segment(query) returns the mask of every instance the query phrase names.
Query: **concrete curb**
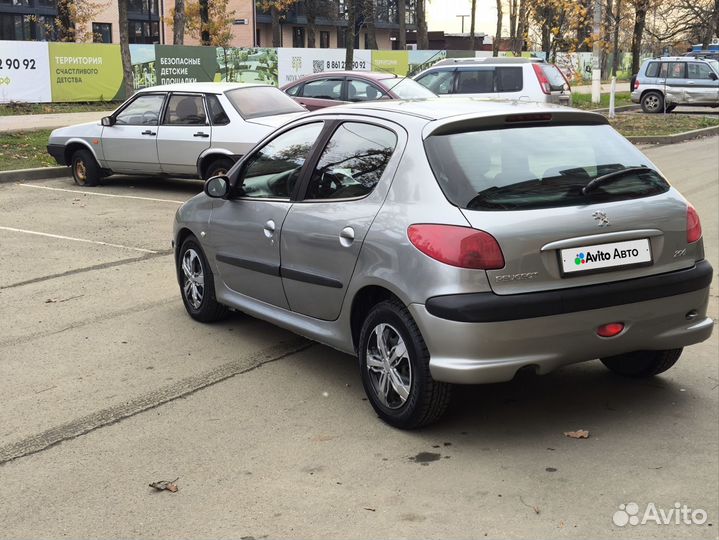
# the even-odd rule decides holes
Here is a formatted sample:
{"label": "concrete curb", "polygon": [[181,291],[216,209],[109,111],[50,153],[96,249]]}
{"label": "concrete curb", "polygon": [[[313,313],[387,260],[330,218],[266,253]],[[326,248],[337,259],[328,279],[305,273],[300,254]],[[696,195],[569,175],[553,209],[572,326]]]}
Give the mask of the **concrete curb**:
{"label": "concrete curb", "polygon": [[[615,112],[619,113],[620,112],[624,112],[641,108],[641,105],[637,104],[633,104],[629,105],[624,105],[615,107]],[[603,108],[599,109],[594,109],[590,111],[592,112],[601,113],[599,114],[609,113],[609,108]]]}
{"label": "concrete curb", "polygon": [[673,144],[708,136],[719,134],[719,125],[690,131],[672,135],[654,136],[627,136],[626,138],[631,142],[635,144]]}
{"label": "concrete curb", "polygon": [[69,167],[41,167],[43,168],[22,169],[18,170],[4,171],[0,171],[0,183],[8,183],[20,181],[68,177],[72,175]]}

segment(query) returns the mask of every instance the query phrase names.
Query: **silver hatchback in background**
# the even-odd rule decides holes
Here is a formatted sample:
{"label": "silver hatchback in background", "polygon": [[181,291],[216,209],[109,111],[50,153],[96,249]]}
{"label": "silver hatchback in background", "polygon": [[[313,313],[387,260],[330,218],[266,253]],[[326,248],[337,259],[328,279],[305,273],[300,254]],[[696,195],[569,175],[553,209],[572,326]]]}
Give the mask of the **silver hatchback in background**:
{"label": "silver hatchback in background", "polygon": [[556,65],[534,58],[492,57],[473,58],[456,58],[442,60],[412,78],[439,96],[454,96],[479,97],[506,100],[522,100],[571,106],[572,101],[570,84]]}
{"label": "silver hatchback in background", "polygon": [[715,60],[682,56],[684,57],[666,57],[647,60],[643,63],[638,74],[631,79],[631,98],[633,102],[641,104],[642,110],[647,113],[672,112],[678,105],[719,107],[719,62]]}
{"label": "silver hatchback in background", "polygon": [[676,362],[684,347],[708,339],[714,323],[706,314],[712,269],[705,259],[698,214],[643,154],[611,128],[603,116],[556,106],[461,99],[439,99],[414,102],[391,101],[328,108],[294,121],[266,138],[227,174],[207,180],[204,192],[184,204],[176,214],[173,243],[181,296],[188,313],[199,322],[215,321],[232,309],[256,316],[356,356],[366,394],[379,417],[395,427],[414,428],[438,419],[448,405],[451,385],[510,381],[520,369],[544,374],[567,364],[599,358],[611,370],[628,377],[648,377],[664,372]]}

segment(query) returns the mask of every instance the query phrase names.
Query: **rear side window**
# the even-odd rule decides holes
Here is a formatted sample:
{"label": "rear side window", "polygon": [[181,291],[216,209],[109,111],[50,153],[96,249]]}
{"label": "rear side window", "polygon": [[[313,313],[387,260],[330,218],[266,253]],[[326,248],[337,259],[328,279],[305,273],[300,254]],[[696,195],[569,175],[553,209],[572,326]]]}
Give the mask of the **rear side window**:
{"label": "rear side window", "polygon": [[353,122],[345,122],[339,126],[324,149],[310,180],[305,199],[341,199],[361,197],[370,193],[378,183],[391,157],[397,143],[397,138],[394,132],[378,126]]}
{"label": "rear side window", "polygon": [[453,89],[454,75],[454,70],[435,70],[424,75],[416,79],[417,82],[425,87],[435,94],[440,95],[444,95],[452,93]]}
{"label": "rear side window", "polygon": [[440,186],[450,202],[461,208],[476,210],[516,210],[581,205],[605,201],[639,198],[662,193],[669,189],[668,183],[656,172],[633,173],[617,177],[585,195],[582,190],[591,180],[618,170],[635,167],[648,167],[655,169],[654,165],[630,143],[620,137],[609,125],[569,125],[514,128],[465,132],[427,137],[425,143],[428,159]]}
{"label": "rear side window", "polygon": [[646,77],[648,77],[655,78],[659,76],[660,68],[660,63],[658,62],[650,62],[647,67],[646,72]]}
{"label": "rear side window", "polygon": [[563,90],[566,83],[566,81],[560,70],[553,64],[540,63],[539,65],[547,79],[550,85],[550,91],[558,91]]}
{"label": "rear side window", "polygon": [[490,93],[494,92],[494,67],[480,68],[463,70],[459,70],[457,76],[457,93],[461,94],[476,93]]}
{"label": "rear side window", "polygon": [[206,97],[210,115],[213,125],[226,125],[230,122],[229,118],[225,112],[216,95],[208,94]]}

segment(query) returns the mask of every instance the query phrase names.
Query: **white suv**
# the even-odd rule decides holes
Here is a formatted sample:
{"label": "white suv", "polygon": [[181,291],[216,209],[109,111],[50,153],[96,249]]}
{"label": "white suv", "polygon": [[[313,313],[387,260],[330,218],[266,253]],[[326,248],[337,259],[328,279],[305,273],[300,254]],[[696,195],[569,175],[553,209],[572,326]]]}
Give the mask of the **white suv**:
{"label": "white suv", "polygon": [[462,95],[507,100],[522,99],[535,102],[553,103],[570,106],[572,102],[570,85],[560,70],[553,64],[545,62],[540,59],[504,57],[485,57],[483,58],[459,58],[443,60],[416,75],[415,80],[439,96]]}

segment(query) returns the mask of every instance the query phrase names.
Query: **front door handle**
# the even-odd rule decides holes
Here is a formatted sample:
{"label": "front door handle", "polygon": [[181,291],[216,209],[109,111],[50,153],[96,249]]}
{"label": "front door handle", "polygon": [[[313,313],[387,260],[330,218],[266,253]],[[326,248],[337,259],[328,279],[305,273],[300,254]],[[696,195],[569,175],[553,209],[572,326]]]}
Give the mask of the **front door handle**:
{"label": "front door handle", "polygon": [[206,138],[210,136],[209,134],[205,133],[200,131],[200,132],[195,133],[193,136],[196,137],[201,137]]}
{"label": "front door handle", "polygon": [[146,130],[141,133],[142,135],[146,135],[155,136],[156,134],[156,132],[154,132],[148,129],[149,130]]}
{"label": "front door handle", "polygon": [[274,236],[275,230],[275,223],[273,220],[269,220],[265,223],[264,230],[264,235],[269,239],[270,239]]}
{"label": "front door handle", "polygon": [[355,235],[353,228],[348,226],[341,230],[340,235],[339,234],[340,244],[344,247],[350,247],[354,241]]}

